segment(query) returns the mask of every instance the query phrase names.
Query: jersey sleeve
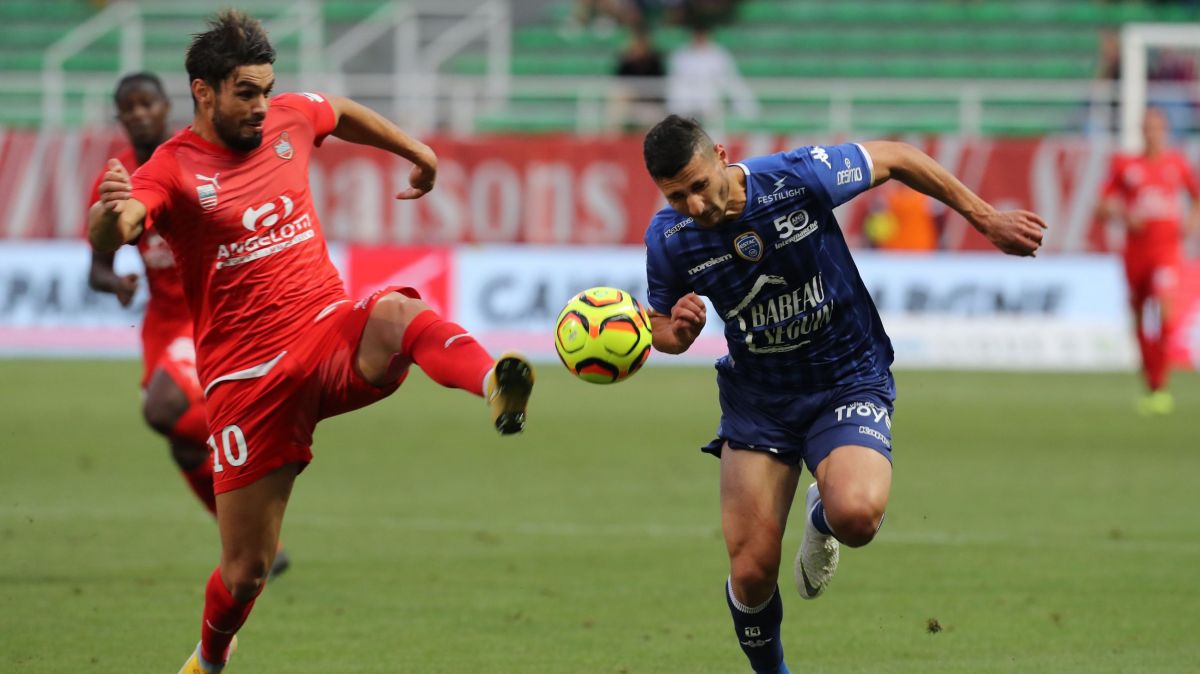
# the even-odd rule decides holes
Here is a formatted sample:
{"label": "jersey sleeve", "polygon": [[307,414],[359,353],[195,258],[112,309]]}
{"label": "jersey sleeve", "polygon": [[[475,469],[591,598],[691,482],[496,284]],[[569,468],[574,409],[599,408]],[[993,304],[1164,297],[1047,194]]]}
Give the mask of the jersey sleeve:
{"label": "jersey sleeve", "polygon": [[873,180],[873,164],[869,153],[856,142],[826,147],[820,146],[803,147],[784,153],[784,159],[803,182],[813,188],[832,210],[871,187]]}
{"label": "jersey sleeve", "polygon": [[146,207],[145,230],[151,229],[153,223],[165,221],[162,217],[172,200],[178,192],[173,165],[166,159],[167,153],[156,152],[149,161],[136,170],[131,177],[132,187],[131,197],[141,202]]}
{"label": "jersey sleeve", "polygon": [[314,131],[314,146],[320,146],[325,138],[336,128],[337,122],[336,115],[331,103],[323,94],[308,92],[281,94],[273,101],[273,105],[289,108],[302,114],[311,124]]}
{"label": "jersey sleeve", "polygon": [[647,254],[647,300],[650,308],[659,314],[669,315],[676,302],[691,290],[682,280],[669,260],[665,246],[662,242],[662,235],[652,227],[647,232],[645,238]]}

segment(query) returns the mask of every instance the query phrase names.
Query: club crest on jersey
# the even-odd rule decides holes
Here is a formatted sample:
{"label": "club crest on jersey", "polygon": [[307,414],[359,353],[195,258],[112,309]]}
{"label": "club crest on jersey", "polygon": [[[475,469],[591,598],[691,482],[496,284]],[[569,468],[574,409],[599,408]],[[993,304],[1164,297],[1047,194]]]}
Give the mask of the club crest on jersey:
{"label": "club crest on jersey", "polygon": [[275,153],[281,158],[285,160],[290,160],[294,155],[294,148],[290,141],[289,135],[286,131],[281,133],[279,139],[274,146]]}
{"label": "club crest on jersey", "polygon": [[208,211],[215,209],[218,206],[219,172],[210,177],[199,174],[195,174],[195,178],[203,183],[208,183],[196,186],[199,203],[202,209]]}
{"label": "club crest on jersey", "polygon": [[735,250],[739,256],[748,261],[753,262],[759,261],[762,257],[764,250],[764,245],[762,240],[756,232],[750,231],[739,235],[735,238],[734,243]]}

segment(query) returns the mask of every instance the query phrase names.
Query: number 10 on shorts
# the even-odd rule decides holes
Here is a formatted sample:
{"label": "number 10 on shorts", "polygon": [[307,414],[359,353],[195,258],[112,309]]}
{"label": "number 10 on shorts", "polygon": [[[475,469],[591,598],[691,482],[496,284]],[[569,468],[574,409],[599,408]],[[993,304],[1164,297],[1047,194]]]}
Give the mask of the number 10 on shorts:
{"label": "number 10 on shorts", "polygon": [[221,459],[222,451],[228,464],[235,467],[243,465],[247,458],[247,447],[244,434],[238,425],[228,425],[221,432],[221,442],[219,447],[215,436],[210,435],[207,443],[213,452],[213,472],[223,472],[224,468]]}

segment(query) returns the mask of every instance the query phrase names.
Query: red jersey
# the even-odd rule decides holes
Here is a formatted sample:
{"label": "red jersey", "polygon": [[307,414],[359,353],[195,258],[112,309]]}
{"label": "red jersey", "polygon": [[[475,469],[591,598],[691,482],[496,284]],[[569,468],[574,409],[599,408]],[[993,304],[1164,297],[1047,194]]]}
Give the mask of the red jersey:
{"label": "red jersey", "polygon": [[308,177],[310,154],[336,126],[334,109],[322,95],[282,94],[272,100],[264,122],[262,145],[248,153],[238,152],[207,142],[188,127],[170,139],[132,176],[132,196],[147,207],[147,225],[169,242],[180,268],[188,304],[195,321],[197,361],[200,380],[207,387],[214,379],[261,365],[281,355],[301,330],[307,329],[318,312],[336,302],[348,299],[337,271],[331,263],[311,196]]}
{"label": "red jersey", "polygon": [[1181,247],[1181,225],[1183,218],[1180,201],[1180,191],[1186,189],[1193,199],[1200,199],[1200,187],[1184,156],[1176,151],[1167,151],[1153,158],[1143,156],[1115,155],[1101,195],[1105,199],[1115,196],[1122,202],[1131,220],[1143,227],[1127,230],[1126,256],[1153,256],[1178,254]]}
{"label": "red jersey", "polygon": [[[143,333],[156,333],[177,335],[191,332],[191,318],[188,312],[181,279],[171,249],[157,233],[149,232],[138,239],[137,248],[142,258],[149,291],[149,298],[144,319]],[[139,167],[133,148],[127,148],[116,157],[130,174]],[[97,175],[93,183],[87,208],[100,199],[98,189],[107,167]]]}

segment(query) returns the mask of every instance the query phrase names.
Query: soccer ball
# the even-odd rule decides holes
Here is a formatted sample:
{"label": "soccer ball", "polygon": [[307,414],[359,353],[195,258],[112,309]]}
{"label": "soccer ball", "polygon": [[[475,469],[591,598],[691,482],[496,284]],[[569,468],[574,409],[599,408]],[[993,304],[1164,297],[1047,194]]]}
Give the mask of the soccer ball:
{"label": "soccer ball", "polygon": [[584,381],[600,384],[609,384],[627,379],[640,369],[650,355],[652,339],[649,317],[640,303],[629,292],[609,287],[595,287],[583,291],[572,298],[559,315],[556,323],[555,344],[558,355],[568,370]]}

